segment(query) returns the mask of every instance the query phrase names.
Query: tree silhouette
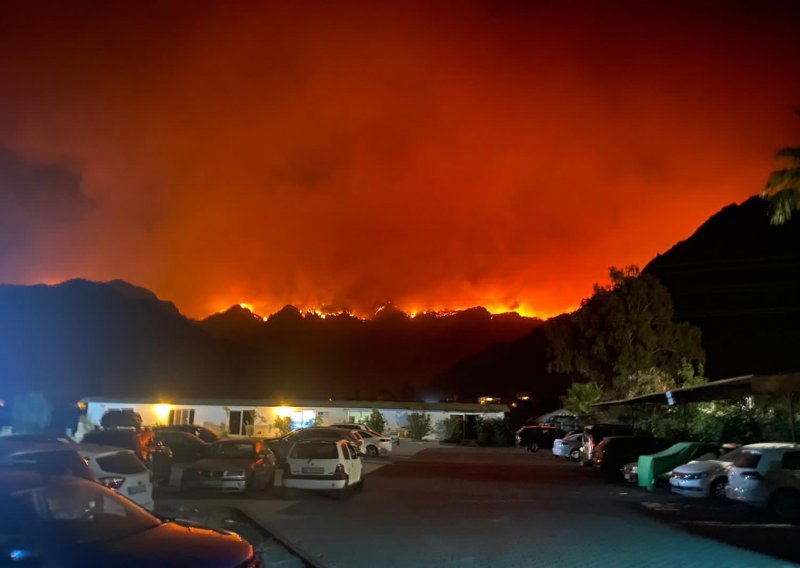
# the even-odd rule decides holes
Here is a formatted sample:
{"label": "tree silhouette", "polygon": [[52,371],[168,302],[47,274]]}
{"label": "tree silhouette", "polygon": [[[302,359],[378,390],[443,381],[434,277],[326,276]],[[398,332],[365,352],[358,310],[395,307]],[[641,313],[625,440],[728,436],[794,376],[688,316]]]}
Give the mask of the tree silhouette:
{"label": "tree silhouette", "polygon": [[[773,171],[769,176],[764,188],[761,193],[762,197],[770,201],[770,223],[776,225],[782,225],[790,220],[794,211],[800,210],[800,147],[786,147],[776,152],[776,159],[787,162],[786,168]],[[800,107],[795,112],[800,117]]]}

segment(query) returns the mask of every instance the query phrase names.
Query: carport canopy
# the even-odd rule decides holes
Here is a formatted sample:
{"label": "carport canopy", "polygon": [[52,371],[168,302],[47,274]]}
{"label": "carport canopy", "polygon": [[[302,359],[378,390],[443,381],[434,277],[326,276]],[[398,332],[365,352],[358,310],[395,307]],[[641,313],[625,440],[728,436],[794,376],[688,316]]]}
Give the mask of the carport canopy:
{"label": "carport canopy", "polygon": [[769,375],[750,375],[715,381],[700,385],[680,388],[667,392],[660,392],[624,399],[596,403],[592,406],[598,408],[607,408],[617,406],[644,404],[669,404],[669,396],[671,396],[674,404],[680,404],[696,402],[708,402],[718,400],[735,399],[757,394],[791,394],[800,391],[800,372],[793,372]]}

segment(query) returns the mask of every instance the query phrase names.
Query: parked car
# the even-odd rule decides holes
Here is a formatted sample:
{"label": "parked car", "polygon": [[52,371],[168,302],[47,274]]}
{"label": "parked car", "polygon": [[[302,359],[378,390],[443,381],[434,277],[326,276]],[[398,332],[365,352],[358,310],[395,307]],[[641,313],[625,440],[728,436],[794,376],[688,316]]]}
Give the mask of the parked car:
{"label": "parked car", "polygon": [[671,442],[663,438],[640,436],[611,436],[603,439],[595,448],[593,454],[592,465],[598,469],[606,479],[614,479],[620,477],[623,465],[636,459],[641,455],[655,453],[665,449],[670,446]]}
{"label": "parked car", "polygon": [[164,521],[102,485],[74,477],[48,477],[28,472],[0,471],[0,552],[0,558],[13,559],[12,564],[31,567],[56,566],[63,568],[82,568],[88,566],[109,566],[147,568],[176,568],[190,566],[194,568],[259,568],[264,565],[249,543],[234,533],[184,525],[177,521]]}
{"label": "parked car", "polygon": [[299,489],[333,491],[340,498],[346,497],[351,488],[363,489],[364,484],[361,457],[352,444],[343,439],[306,439],[294,443],[287,457],[287,466],[283,476],[283,486],[288,489]]}
{"label": "parked car", "polygon": [[561,438],[556,438],[553,443],[552,451],[554,456],[566,458],[576,462],[580,460],[580,449],[583,443],[583,433],[576,433],[574,434],[569,434]]}
{"label": "parked car", "polygon": [[716,444],[710,444],[694,442],[678,442],[660,452],[642,455],[635,461],[623,466],[622,473],[625,480],[646,488],[652,490],[657,482],[668,483],[672,469],[702,456],[706,459],[717,458],[720,454],[720,446]]}
{"label": "parked car", "polygon": [[329,426],[333,428],[348,429],[356,430],[360,432],[363,431],[368,431],[380,436],[387,437],[391,440],[393,444],[398,445],[400,444],[400,439],[398,435],[394,434],[382,434],[371,429],[365,424],[353,423],[336,423]]}
{"label": "parked car", "polygon": [[159,426],[153,427],[156,434],[163,431],[172,431],[188,433],[199,438],[206,443],[212,443],[218,441],[221,437],[213,431],[203,426],[187,424],[177,424],[179,425]]}
{"label": "parked car", "polygon": [[370,430],[357,430],[358,434],[362,437],[363,441],[364,449],[365,454],[369,456],[377,456],[382,452],[391,452],[393,449],[393,444],[391,439]]}
{"label": "parked car", "polygon": [[674,468],[669,480],[671,492],[688,497],[724,499],[728,478],[728,471],[741,452],[741,448],[736,448],[715,459],[697,459]]}
{"label": "parked car", "polygon": [[78,451],[83,458],[103,485],[118,492],[148,510],[152,510],[154,506],[152,490],[151,473],[136,455],[130,450],[113,447],[88,444],[80,444]]}
{"label": "parked car", "polygon": [[558,427],[541,425],[526,425],[517,430],[515,438],[518,446],[526,448],[531,452],[536,452],[540,449],[552,449],[555,439],[564,437],[566,433]]}
{"label": "parked car", "polygon": [[330,439],[335,440],[344,439],[353,444],[357,447],[359,453],[364,453],[364,440],[356,429],[343,429],[331,427],[311,427],[296,430],[280,438],[265,440],[266,444],[274,453],[279,464],[283,464],[292,446],[297,442],[301,440],[314,438],[321,439]]}
{"label": "parked car", "polygon": [[728,471],[728,483],[726,489],[726,495],[728,499],[739,501],[758,507],[765,507],[780,516],[792,520],[800,520],[800,444],[782,443],[763,443],[744,446]]}
{"label": "parked car", "polygon": [[258,489],[267,490],[273,487],[276,465],[276,460],[272,451],[258,438],[236,438],[224,439],[209,445],[203,457],[189,466],[184,471],[181,484],[181,490],[249,491]]}
{"label": "parked car", "polygon": [[82,443],[116,447],[132,450],[153,473],[155,480],[169,480],[172,460],[172,452],[162,444],[156,442],[153,431],[147,428],[134,429],[130,428],[121,428],[117,429],[100,429],[87,432],[82,439]]}
{"label": "parked car", "polygon": [[209,445],[196,435],[182,431],[162,429],[155,429],[155,440],[161,443],[172,451],[173,458],[173,462],[182,464],[191,463],[202,457],[207,450]]}
{"label": "parked car", "polygon": [[591,466],[595,447],[602,442],[603,439],[610,436],[631,436],[637,434],[636,430],[630,426],[614,424],[598,424],[585,427],[583,432],[584,436],[581,449],[580,460],[582,466]]}
{"label": "parked car", "polygon": [[38,473],[44,475],[72,475],[92,481],[97,481],[97,477],[78,452],[78,448],[76,444],[60,442],[52,442],[32,443],[23,437],[9,436],[0,438],[0,467],[10,469],[24,470]]}
{"label": "parked car", "polygon": [[141,429],[143,424],[142,418],[139,413],[129,409],[113,409],[105,412],[101,418],[100,423],[103,429],[126,428]]}

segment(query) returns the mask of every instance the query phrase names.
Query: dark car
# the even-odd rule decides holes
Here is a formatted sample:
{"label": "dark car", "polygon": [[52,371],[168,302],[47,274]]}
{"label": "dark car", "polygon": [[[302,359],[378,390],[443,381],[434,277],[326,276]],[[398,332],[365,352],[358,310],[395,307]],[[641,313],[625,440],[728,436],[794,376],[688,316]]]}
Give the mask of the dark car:
{"label": "dark car", "polygon": [[532,452],[536,452],[540,449],[552,449],[555,439],[559,438],[563,438],[565,434],[564,430],[554,426],[544,425],[530,425],[521,427],[516,433],[516,444],[527,449]]}
{"label": "dark car", "polygon": [[630,426],[617,424],[597,424],[586,426],[583,431],[584,436],[583,443],[581,447],[580,460],[582,466],[591,466],[595,447],[605,438],[611,436],[630,436],[640,434],[644,434]]}
{"label": "dark car", "polygon": [[312,427],[296,430],[280,438],[265,440],[266,444],[274,453],[279,464],[284,464],[289,451],[296,441],[311,439],[329,439],[334,440],[343,439],[349,442],[357,448],[359,454],[364,454],[363,445],[364,441],[356,429],[349,429],[330,427]]}
{"label": "dark car", "polygon": [[172,451],[173,461],[180,464],[191,463],[202,457],[207,450],[209,445],[197,436],[186,432],[163,429],[155,429],[155,440],[161,443]]}
{"label": "dark car", "polygon": [[82,439],[83,443],[124,448],[132,450],[151,470],[156,480],[168,480],[170,475],[172,459],[172,453],[165,445],[157,443],[153,431],[148,428],[120,428],[116,429],[106,429],[94,430],[85,434]]}
{"label": "dark car", "polygon": [[181,486],[181,490],[248,491],[258,489],[270,489],[274,484],[276,460],[274,455],[262,440],[253,438],[229,438],[208,445],[203,457],[189,466],[184,470]]}
{"label": "dark car", "polygon": [[78,452],[78,445],[73,443],[55,442],[31,442],[26,436],[9,436],[0,438],[0,467],[6,469],[22,470],[34,472],[44,475],[72,475],[92,481],[97,481],[97,477],[92,470]]}
{"label": "dark car", "polygon": [[184,525],[179,522],[163,520],[99,484],[73,477],[45,477],[32,472],[0,472],[0,549],[0,558],[11,560],[13,566],[79,568],[90,566],[104,568],[261,568],[263,564],[249,543],[234,533]]}
{"label": "dark car", "polygon": [[113,409],[105,412],[101,418],[100,424],[104,429],[117,428],[129,428],[140,429],[143,423],[141,415],[137,412],[127,409]]}
{"label": "dark car", "polygon": [[603,439],[594,449],[592,463],[607,479],[614,479],[622,476],[621,471],[624,465],[638,459],[640,455],[647,455],[662,451],[672,445],[670,441],[663,438],[644,436],[611,436]]}
{"label": "dark car", "polygon": [[188,424],[177,424],[179,425],[159,426],[154,427],[154,431],[157,433],[163,431],[174,431],[187,433],[196,436],[206,443],[212,443],[220,440],[220,436],[210,429],[203,426]]}

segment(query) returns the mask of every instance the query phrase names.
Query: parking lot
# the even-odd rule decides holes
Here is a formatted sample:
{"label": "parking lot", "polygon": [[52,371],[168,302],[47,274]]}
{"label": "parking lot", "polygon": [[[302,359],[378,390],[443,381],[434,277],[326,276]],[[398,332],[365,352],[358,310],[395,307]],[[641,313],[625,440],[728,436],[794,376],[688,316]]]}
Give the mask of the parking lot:
{"label": "parking lot", "polygon": [[[552,457],[549,452],[530,453],[514,448],[478,448],[410,444],[391,457],[365,459],[366,490],[343,503],[318,494],[306,494],[290,502],[277,495],[248,498],[211,496],[192,501],[202,507],[203,502],[235,506],[317,565],[332,566],[555,566],[787,566],[800,560],[800,527],[777,523],[745,508],[723,505],[708,506],[662,493],[647,493],[633,486],[601,482],[591,471]],[[160,491],[158,501],[174,504],[179,496]]]}

